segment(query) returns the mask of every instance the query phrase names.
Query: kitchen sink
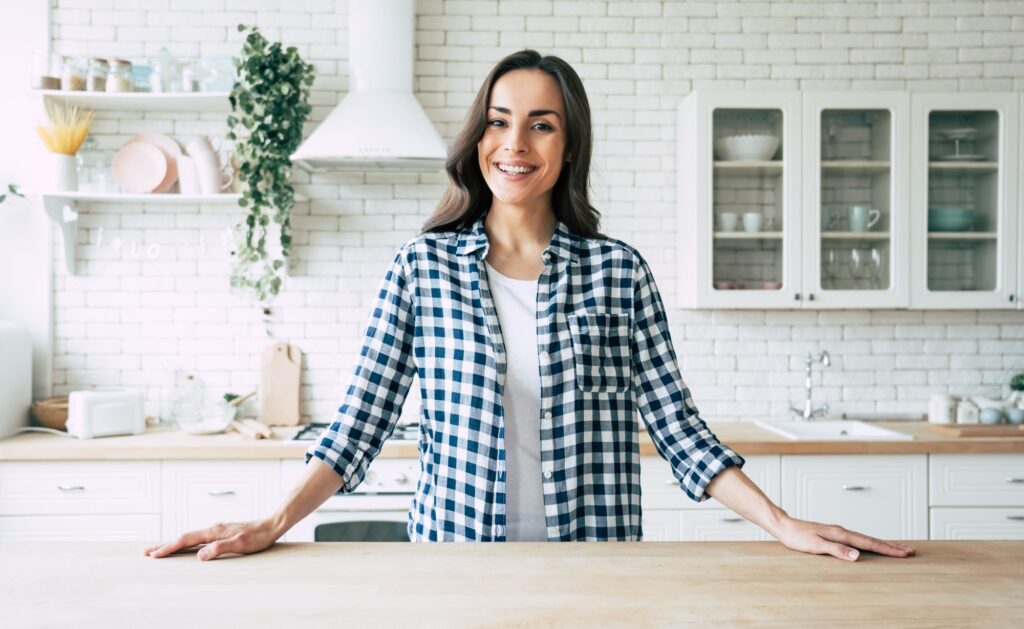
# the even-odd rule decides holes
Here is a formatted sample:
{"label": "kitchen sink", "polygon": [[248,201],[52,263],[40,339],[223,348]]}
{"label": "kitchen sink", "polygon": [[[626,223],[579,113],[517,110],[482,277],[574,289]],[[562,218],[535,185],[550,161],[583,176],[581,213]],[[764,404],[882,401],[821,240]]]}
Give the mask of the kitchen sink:
{"label": "kitchen sink", "polygon": [[854,420],[827,420],[813,421],[796,421],[774,422],[756,421],[756,425],[793,440],[805,441],[879,440],[911,440],[912,436]]}

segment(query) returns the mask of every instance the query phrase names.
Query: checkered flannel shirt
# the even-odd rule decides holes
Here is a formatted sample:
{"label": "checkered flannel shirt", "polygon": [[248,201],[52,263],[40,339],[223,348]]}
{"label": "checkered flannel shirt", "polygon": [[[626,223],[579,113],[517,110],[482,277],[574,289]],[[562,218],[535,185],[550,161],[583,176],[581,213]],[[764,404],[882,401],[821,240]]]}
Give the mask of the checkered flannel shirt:
{"label": "checkered flannel shirt", "polygon": [[[679,371],[662,302],[648,265],[633,247],[613,239],[586,239],[574,234],[560,221],[544,254],[537,299],[537,339],[541,382],[540,439],[545,518],[549,540],[642,540],[638,412],[659,454],[668,461],[682,490],[694,501],[707,500],[706,487],[716,475],[731,466],[743,467],[744,459],[719,442],[700,417]],[[489,247],[481,218],[468,231],[421,234],[401,247],[387,271],[371,314],[356,369],[334,421],[304,455],[307,463],[314,455],[332,467],[343,481],[342,493],[353,492],[395,427],[414,375],[419,377],[422,402],[419,442],[421,472],[410,510],[408,529],[412,541],[459,540],[504,541],[506,520],[506,465],[502,401],[507,354],[483,263]]]}

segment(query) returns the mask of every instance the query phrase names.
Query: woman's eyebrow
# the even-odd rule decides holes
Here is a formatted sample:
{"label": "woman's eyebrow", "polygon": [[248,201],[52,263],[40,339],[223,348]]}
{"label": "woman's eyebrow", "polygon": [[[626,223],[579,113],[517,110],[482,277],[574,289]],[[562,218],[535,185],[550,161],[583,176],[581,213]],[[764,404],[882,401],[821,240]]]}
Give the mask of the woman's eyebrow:
{"label": "woman's eyebrow", "polygon": [[[528,113],[528,117],[540,116],[545,115],[552,114],[560,118],[560,114],[556,111],[552,110],[533,110]],[[510,115],[512,112],[508,108],[493,106],[489,109],[493,109],[501,113]]]}

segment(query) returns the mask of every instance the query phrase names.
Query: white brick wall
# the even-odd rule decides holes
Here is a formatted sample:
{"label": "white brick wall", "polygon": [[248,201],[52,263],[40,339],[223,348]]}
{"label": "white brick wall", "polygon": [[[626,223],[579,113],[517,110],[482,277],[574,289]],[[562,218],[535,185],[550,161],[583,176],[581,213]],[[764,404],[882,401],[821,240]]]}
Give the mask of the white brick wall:
{"label": "white brick wall", "polygon": [[[1024,6],[1019,2],[701,2],[417,0],[416,94],[448,141],[456,135],[479,81],[501,56],[528,45],[572,62],[586,83],[595,119],[594,201],[604,214],[604,231],[636,245],[650,261],[666,301],[683,373],[704,416],[712,420],[748,420],[779,415],[802,398],[804,353],[827,349],[834,365],[816,373],[817,400],[846,411],[923,411],[932,391],[1000,396],[1011,374],[1024,369],[1024,315],[1007,312],[698,312],[673,309],[676,271],[675,200],[675,111],[681,97],[696,88],[895,90],[1024,90]],[[221,245],[224,232],[239,220],[232,207],[93,205],[83,210],[77,277],[63,275],[62,248],[56,247],[54,382],[57,390],[123,384],[145,387],[151,413],[175,368],[198,372],[211,396],[249,390],[259,381],[259,352],[268,340],[261,312],[227,287],[230,260]],[[297,174],[294,183],[311,201],[296,207],[294,241],[301,262],[274,308],[266,328],[304,350],[303,415],[329,420],[351,370],[372,298],[394,249],[416,232],[444,189],[444,177],[432,174]],[[347,88],[345,0],[55,0],[52,31],[57,52],[73,55],[121,55],[142,62],[165,46],[179,56],[230,54],[239,48],[238,22],[259,24],[267,36],[296,46],[319,70],[313,98],[315,123],[323,119]],[[217,117],[122,114],[104,114],[94,127],[104,147],[114,149],[135,133],[155,130],[187,138],[222,130]],[[412,390],[405,417],[417,416],[419,392]]]}

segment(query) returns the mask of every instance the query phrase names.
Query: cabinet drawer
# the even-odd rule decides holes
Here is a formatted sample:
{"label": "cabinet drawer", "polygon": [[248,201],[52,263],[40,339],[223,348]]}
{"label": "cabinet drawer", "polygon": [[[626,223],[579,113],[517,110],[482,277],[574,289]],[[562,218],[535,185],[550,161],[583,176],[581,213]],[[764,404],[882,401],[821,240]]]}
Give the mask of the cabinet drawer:
{"label": "cabinet drawer", "polygon": [[729,509],[717,508],[719,509],[693,510],[680,512],[680,541],[771,541],[775,538],[756,525],[737,515]]}
{"label": "cabinet drawer", "polygon": [[942,454],[930,456],[930,506],[1015,506],[1024,507],[1024,454],[953,455]]}
{"label": "cabinet drawer", "polygon": [[0,516],[0,541],[5,542],[30,541],[130,541],[144,543],[154,543],[160,541],[160,514],[148,514],[86,515],[54,515]]}
{"label": "cabinet drawer", "polygon": [[932,508],[931,513],[931,539],[936,540],[1024,540],[1024,508]]}
{"label": "cabinet drawer", "polygon": [[[641,457],[641,473],[642,505],[644,509],[706,509],[721,508],[724,506],[713,498],[697,503],[690,499],[680,487],[668,463],[662,457]],[[743,468],[744,473],[772,500],[777,503],[779,499],[779,456],[745,456],[746,462]]]}
{"label": "cabinet drawer", "polygon": [[220,522],[251,520],[267,516],[280,499],[280,461],[267,460],[220,462],[198,461],[170,461],[163,464],[163,537],[170,538],[195,529],[205,528]]}
{"label": "cabinet drawer", "polygon": [[0,463],[0,515],[101,514],[160,513],[160,463],[155,461],[84,461],[70,462],[20,461]]}
{"label": "cabinet drawer", "polygon": [[791,516],[829,524],[837,524],[868,535],[889,539],[928,539],[927,470],[926,455],[872,455],[856,456],[832,455],[810,456],[787,455],[782,457],[782,506]]}

